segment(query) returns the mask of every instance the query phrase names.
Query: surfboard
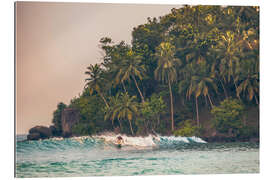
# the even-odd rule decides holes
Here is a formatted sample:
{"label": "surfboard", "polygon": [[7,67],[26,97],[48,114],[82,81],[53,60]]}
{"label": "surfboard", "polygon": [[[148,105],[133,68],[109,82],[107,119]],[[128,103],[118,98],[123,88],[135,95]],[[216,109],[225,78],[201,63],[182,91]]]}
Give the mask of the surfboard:
{"label": "surfboard", "polygon": [[121,148],[122,146],[122,144],[116,144],[117,149],[118,148]]}

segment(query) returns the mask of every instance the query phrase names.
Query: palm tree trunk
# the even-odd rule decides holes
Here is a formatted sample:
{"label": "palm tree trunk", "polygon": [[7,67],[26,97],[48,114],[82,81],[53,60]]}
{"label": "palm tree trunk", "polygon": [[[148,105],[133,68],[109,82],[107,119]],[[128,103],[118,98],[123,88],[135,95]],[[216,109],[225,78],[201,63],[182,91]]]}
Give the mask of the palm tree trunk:
{"label": "palm tree trunk", "polygon": [[209,94],[207,94],[209,101],[211,105],[211,108],[213,108],[213,104]]}
{"label": "palm tree trunk", "polygon": [[257,106],[259,103],[257,98],[256,95],[254,95]]}
{"label": "palm tree trunk", "polygon": [[198,128],[199,126],[199,117],[198,106],[197,97],[195,97],[196,107],[196,111],[197,123]]}
{"label": "palm tree trunk", "polygon": [[119,124],[120,128],[120,132],[122,128],[122,127],[120,119],[118,119]]}
{"label": "palm tree trunk", "polygon": [[109,106],[105,98],[101,92],[99,92],[99,94],[103,100],[107,107],[109,107]]}
{"label": "palm tree trunk", "polygon": [[127,92],[123,81],[121,81],[124,91]]}
{"label": "palm tree trunk", "polygon": [[171,130],[174,131],[174,116],[173,101],[173,97],[172,93],[170,80],[168,80],[169,89],[170,93],[170,101],[171,105],[170,103],[171,107]]}
{"label": "palm tree trunk", "polygon": [[224,91],[224,93],[227,100],[228,96],[228,95],[225,87],[221,80],[219,79],[220,82]]}
{"label": "palm tree trunk", "polygon": [[133,74],[132,77],[135,83],[137,89],[141,97],[143,104],[145,102],[144,99],[144,98],[141,91],[138,86],[136,79]]}
{"label": "palm tree trunk", "polygon": [[206,105],[207,108],[208,106],[208,104],[206,96],[204,96]]}
{"label": "palm tree trunk", "polygon": [[247,117],[243,116],[243,125],[246,126],[247,125],[246,118]]}
{"label": "palm tree trunk", "polygon": [[129,119],[129,123],[132,135],[134,135],[133,129],[132,126],[131,121]]}
{"label": "palm tree trunk", "polygon": [[237,93],[237,87],[236,82],[233,76],[232,75],[233,81],[235,88],[236,95],[239,100],[241,100],[239,95]]}

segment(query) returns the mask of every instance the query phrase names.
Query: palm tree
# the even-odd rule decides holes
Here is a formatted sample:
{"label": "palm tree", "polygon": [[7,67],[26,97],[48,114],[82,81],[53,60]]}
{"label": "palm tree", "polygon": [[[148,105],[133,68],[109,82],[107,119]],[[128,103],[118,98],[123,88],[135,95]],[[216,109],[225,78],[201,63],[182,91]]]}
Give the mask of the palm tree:
{"label": "palm tree", "polygon": [[243,93],[247,92],[248,97],[248,101],[249,100],[251,101],[254,97],[257,105],[259,103],[258,100],[256,93],[257,95],[259,92],[259,83],[258,74],[253,74],[251,75],[250,75],[244,80],[240,83],[237,89],[237,93],[238,97],[241,93]]}
{"label": "palm tree", "polygon": [[119,120],[119,124],[121,119],[127,119],[129,122],[130,128],[132,135],[134,135],[134,131],[133,130],[131,121],[132,121],[134,117],[138,112],[138,106],[135,100],[136,98],[136,96],[134,96],[130,97],[127,92],[123,93],[122,93],[116,97],[117,99],[117,101],[116,105],[115,103],[111,110],[111,119],[113,119],[117,118]]}
{"label": "palm tree", "polygon": [[240,80],[240,84],[238,86],[237,91],[236,91],[238,96],[242,93],[247,95],[249,101],[250,100],[255,99],[257,105],[258,104],[259,104],[257,96],[259,93],[259,66],[257,58],[251,58],[249,59],[245,59],[241,64],[242,70],[243,74],[242,72],[239,82]]}
{"label": "palm tree", "polygon": [[[109,98],[110,100],[109,102],[110,106],[106,106],[104,110],[105,112],[104,120],[110,119],[112,122],[112,126],[114,126],[114,123],[115,117],[112,116],[114,112],[114,108],[117,107],[120,102],[119,93],[116,94],[116,95]],[[119,124],[120,128],[121,131],[122,128],[122,124],[120,119],[118,119]]]}
{"label": "palm tree", "polygon": [[145,102],[144,97],[138,85],[136,78],[137,77],[141,80],[143,79],[143,75],[144,77],[146,71],[144,66],[142,65],[141,64],[141,56],[137,55],[136,56],[132,50],[130,50],[127,54],[126,58],[122,60],[120,67],[119,65],[118,68],[119,70],[116,76],[116,80],[117,82],[121,82],[123,85],[123,82],[127,80],[129,81],[132,79],[134,82],[138,92],[139,92],[141,99],[143,103]]}
{"label": "palm tree", "polygon": [[158,46],[157,50],[156,55],[158,59],[158,65],[154,72],[155,78],[159,81],[160,81],[164,83],[168,83],[169,90],[170,94],[170,98],[171,116],[171,130],[174,131],[174,115],[173,100],[172,87],[171,89],[172,83],[174,83],[177,79],[177,72],[176,70],[177,64],[180,62],[174,57],[175,53],[175,46],[174,46],[168,42],[163,42]]}
{"label": "palm tree", "polygon": [[85,87],[89,88],[90,96],[95,90],[98,93],[103,100],[106,106],[109,107],[109,106],[103,94],[101,89],[103,88],[102,83],[103,80],[104,82],[104,78],[102,76],[103,71],[98,64],[92,65],[92,64],[88,67],[86,68],[89,70],[84,73],[90,76],[90,77],[84,80],[87,81]]}
{"label": "palm tree", "polygon": [[210,95],[209,90],[212,89],[216,92],[217,92],[217,87],[215,83],[214,74],[209,74],[209,69],[207,66],[205,61],[203,61],[198,64],[194,62],[187,65],[186,70],[186,72],[190,74],[186,76],[188,77],[187,78],[179,82],[178,92],[181,93],[186,90],[186,97],[190,99],[191,95],[194,95],[195,99],[196,108],[196,112],[197,126],[201,125],[200,124],[199,118],[198,101],[198,97],[202,95],[206,98],[207,97],[210,103],[211,107],[213,107],[213,103]]}
{"label": "palm tree", "polygon": [[216,51],[219,56],[218,57],[219,63],[218,61],[219,66],[219,70],[220,74],[225,82],[230,82],[232,78],[232,80],[235,87],[235,91],[237,88],[237,82],[239,73],[240,65],[240,59],[243,54],[242,53],[242,46],[243,42],[239,35],[231,31],[227,31],[227,32],[222,35],[221,34],[221,39],[218,43]]}

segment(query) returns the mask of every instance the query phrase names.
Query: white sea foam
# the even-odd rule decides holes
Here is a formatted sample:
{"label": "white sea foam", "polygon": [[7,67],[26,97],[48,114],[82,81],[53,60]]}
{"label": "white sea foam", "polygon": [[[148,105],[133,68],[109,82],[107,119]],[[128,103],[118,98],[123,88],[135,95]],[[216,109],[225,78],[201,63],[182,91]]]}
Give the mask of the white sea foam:
{"label": "white sea foam", "polygon": [[49,139],[52,139],[50,140],[60,141],[64,139],[63,137],[54,137]]}
{"label": "white sea foam", "polygon": [[116,143],[116,140],[118,136],[121,136],[123,139],[124,144],[123,145],[137,146],[146,147],[151,147],[156,146],[155,142],[153,141],[153,137],[154,136],[150,135],[146,137],[133,137],[127,136],[123,134],[113,134],[109,135],[104,135],[94,136],[92,137],[97,138],[103,139],[106,141],[104,142]]}
{"label": "white sea foam", "polygon": [[207,142],[198,137],[192,136],[194,137],[190,137],[194,142],[201,143],[207,143]]}
{"label": "white sea foam", "polygon": [[132,137],[122,134],[116,134],[110,133],[112,134],[107,134],[92,136],[93,138],[102,139],[106,142],[111,143],[116,143],[117,137],[120,136],[123,138],[124,145],[134,146],[145,147],[154,147],[162,144],[188,143],[192,142],[199,143],[206,143],[205,141],[198,137],[192,136],[194,137],[183,137],[177,136],[179,137],[171,136],[164,136],[156,135],[158,136],[150,135],[149,135],[145,137]]}

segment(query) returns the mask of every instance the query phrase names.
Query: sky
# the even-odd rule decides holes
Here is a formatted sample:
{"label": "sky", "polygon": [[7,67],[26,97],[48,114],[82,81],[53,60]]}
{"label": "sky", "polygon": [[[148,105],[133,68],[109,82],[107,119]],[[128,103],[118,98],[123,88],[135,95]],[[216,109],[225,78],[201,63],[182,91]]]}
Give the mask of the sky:
{"label": "sky", "polygon": [[69,104],[71,99],[79,95],[82,91],[85,84],[85,78],[87,77],[84,73],[90,64],[101,63],[103,54],[99,46],[99,40],[103,37],[111,37],[115,43],[123,40],[130,44],[131,42],[131,34],[133,27],[143,24],[147,22],[147,17],[158,17],[170,13],[171,8],[178,8],[182,5],[144,5],[126,4],[70,3],[18,2],[16,4],[16,109],[16,134],[26,134],[29,129],[37,125],[43,125],[48,126],[52,124],[53,111],[56,110],[57,105],[60,101]]}

